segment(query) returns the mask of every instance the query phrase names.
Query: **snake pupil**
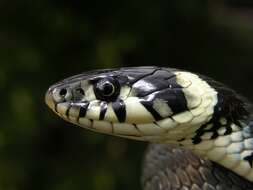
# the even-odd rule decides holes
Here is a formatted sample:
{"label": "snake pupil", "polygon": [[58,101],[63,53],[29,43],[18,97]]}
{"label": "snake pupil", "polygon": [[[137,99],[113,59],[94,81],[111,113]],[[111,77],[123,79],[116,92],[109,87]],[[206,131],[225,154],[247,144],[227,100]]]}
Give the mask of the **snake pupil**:
{"label": "snake pupil", "polygon": [[114,89],[113,85],[110,83],[105,83],[103,87],[102,86],[103,90],[105,96],[109,96],[113,93]]}

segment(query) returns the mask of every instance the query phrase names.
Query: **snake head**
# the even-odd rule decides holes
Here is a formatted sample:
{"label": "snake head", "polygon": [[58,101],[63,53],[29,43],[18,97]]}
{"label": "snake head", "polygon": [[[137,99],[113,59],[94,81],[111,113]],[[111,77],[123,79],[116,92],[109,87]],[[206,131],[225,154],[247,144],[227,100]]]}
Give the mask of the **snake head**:
{"label": "snake head", "polygon": [[88,72],[65,79],[50,87],[46,94],[45,99],[48,106],[58,115],[67,121],[96,132],[100,132],[133,139],[159,143],[172,143],[181,145],[192,150],[199,155],[206,156],[211,160],[229,169],[253,182],[252,157],[253,159],[252,146],[252,128],[251,117],[248,113],[252,108],[245,105],[241,98],[234,91],[215,81],[209,78],[189,72],[170,68],[148,67],[134,67],[127,68],[104,70],[99,70]]}
{"label": "snake head", "polygon": [[58,115],[62,118],[70,122],[85,128],[96,131],[134,139],[156,142],[172,141],[174,142],[193,134],[195,130],[212,117],[217,100],[217,95],[216,91],[197,75],[189,72],[181,71],[174,69],[154,67],[130,67],[128,68],[106,70],[96,70],[71,77],[61,81],[50,87],[45,96],[46,104]]}

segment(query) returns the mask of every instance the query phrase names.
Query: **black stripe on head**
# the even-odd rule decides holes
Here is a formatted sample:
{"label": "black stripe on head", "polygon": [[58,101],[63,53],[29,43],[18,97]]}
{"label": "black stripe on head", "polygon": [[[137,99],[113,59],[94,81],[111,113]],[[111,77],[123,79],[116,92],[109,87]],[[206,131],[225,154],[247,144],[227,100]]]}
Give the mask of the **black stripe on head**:
{"label": "black stripe on head", "polygon": [[155,96],[155,98],[158,98],[163,100],[167,102],[168,105],[171,109],[174,115],[175,114],[180,113],[188,110],[187,103],[187,101],[181,87],[180,87],[175,83],[174,82],[174,87],[169,88],[162,91]]}
{"label": "black stripe on head", "polygon": [[153,101],[143,100],[140,101],[140,102],[147,110],[148,111],[150,112],[157,122],[158,121],[160,120],[163,119],[161,115],[154,109],[153,105]]}
{"label": "black stripe on head", "polygon": [[112,102],[112,107],[117,117],[119,122],[125,122],[126,116],[126,108],[125,104],[123,100],[118,100],[114,102]]}
{"label": "black stripe on head", "polygon": [[99,120],[103,120],[105,116],[107,110],[107,106],[108,106],[106,102],[102,101],[100,105],[101,109],[99,117]]}
{"label": "black stripe on head", "polygon": [[152,73],[150,73],[147,75],[137,78],[135,82],[132,87],[134,91],[138,97],[144,97],[150,94],[166,88],[169,86],[167,85],[171,83],[170,82],[171,79],[176,77],[175,74],[166,70],[155,69]]}
{"label": "black stripe on head", "polygon": [[147,110],[152,114],[156,121],[163,119],[163,118],[154,108],[153,103],[155,100],[156,99],[160,99],[167,103],[167,104],[173,113],[174,114],[180,113],[188,110],[187,103],[187,102],[181,88],[177,88],[173,89],[174,88],[170,88],[151,94],[140,101]]}
{"label": "black stripe on head", "polygon": [[246,162],[247,160],[251,168],[253,167],[253,162],[252,164],[253,160],[253,153],[250,153],[252,154],[243,158]]}
{"label": "black stripe on head", "polygon": [[89,103],[90,102],[86,101],[82,103],[81,104],[79,114],[79,119],[81,117],[85,117],[89,104]]}
{"label": "black stripe on head", "polygon": [[69,113],[71,106],[72,105],[69,105],[66,111],[66,115],[69,119]]}
{"label": "black stripe on head", "polygon": [[167,103],[167,104],[170,108],[174,114],[180,113],[188,110],[187,103],[184,93],[182,90],[182,86],[181,86],[177,83],[177,79],[175,74],[173,71],[162,69],[157,69],[157,70],[149,75],[144,77],[139,80],[132,86],[133,90],[136,94],[136,96],[144,99],[145,100],[141,102],[146,108],[152,114],[156,120],[158,120],[162,119],[161,115],[155,111],[153,107],[153,103],[156,99],[160,99]]}

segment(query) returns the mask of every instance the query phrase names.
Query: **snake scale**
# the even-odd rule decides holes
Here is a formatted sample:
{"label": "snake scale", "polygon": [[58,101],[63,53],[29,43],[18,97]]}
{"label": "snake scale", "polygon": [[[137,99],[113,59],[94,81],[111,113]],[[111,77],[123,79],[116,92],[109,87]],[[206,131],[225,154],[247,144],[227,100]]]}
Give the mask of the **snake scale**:
{"label": "snake scale", "polygon": [[208,77],[179,69],[158,67],[133,67],[114,69],[96,70],[83,73],[63,80],[51,86],[46,93],[45,100],[48,106],[59,116],[67,121],[90,130],[136,140],[152,142],[146,153],[143,165],[142,185],[144,190],[228,190],[248,190],[253,189],[253,135],[252,106],[247,100],[239,95],[233,90],[218,82]]}

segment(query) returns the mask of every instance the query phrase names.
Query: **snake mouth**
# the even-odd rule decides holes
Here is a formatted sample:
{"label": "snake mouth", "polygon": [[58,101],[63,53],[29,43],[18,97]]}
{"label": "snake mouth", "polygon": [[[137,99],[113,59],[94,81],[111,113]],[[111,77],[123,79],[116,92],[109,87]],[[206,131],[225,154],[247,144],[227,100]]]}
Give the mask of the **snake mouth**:
{"label": "snake mouth", "polygon": [[52,94],[53,90],[49,89],[45,95],[45,101],[49,108],[62,118],[67,121],[86,129],[93,131],[127,138],[144,141],[151,140],[158,140],[162,134],[166,134],[166,131],[168,131],[168,128],[161,127],[165,124],[175,127],[178,124],[170,118],[162,121],[145,123],[121,123],[116,121],[112,121],[102,120],[87,117],[86,110],[93,109],[93,105],[88,102],[77,103],[65,102],[61,102],[57,103],[54,99]]}
{"label": "snake mouth", "polygon": [[136,124],[134,123],[122,123],[115,121],[101,120],[89,117],[86,112],[90,109],[94,109],[92,105],[88,103],[78,103],[80,104],[66,102],[58,103],[52,102],[52,100],[49,96],[48,100],[48,104],[55,113],[64,119],[83,128],[91,130],[98,132],[109,134],[130,137],[134,137],[153,136],[164,133],[167,130],[159,126],[159,122],[141,123]]}

